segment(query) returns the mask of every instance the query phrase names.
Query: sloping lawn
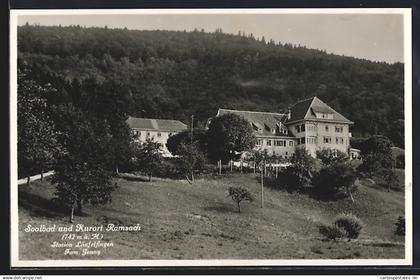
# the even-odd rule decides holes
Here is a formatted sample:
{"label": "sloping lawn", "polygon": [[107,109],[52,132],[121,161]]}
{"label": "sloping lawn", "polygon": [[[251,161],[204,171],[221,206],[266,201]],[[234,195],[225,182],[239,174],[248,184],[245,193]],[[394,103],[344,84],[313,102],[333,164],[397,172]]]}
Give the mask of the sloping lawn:
{"label": "sloping lawn", "polygon": [[[112,223],[118,225],[130,225],[141,224],[142,230],[138,232],[105,232],[103,242],[113,242],[113,248],[102,249],[99,256],[79,256],[63,255],[64,249],[50,247],[52,241],[60,241],[62,233],[27,233],[22,230],[28,225],[60,225],[69,226],[67,213],[62,212],[60,206],[50,202],[55,188],[47,182],[33,182],[30,187],[23,185],[19,187],[20,258],[26,260],[59,259],[255,259],[293,259],[306,258],[310,259],[329,258],[404,258],[404,238],[394,236],[394,225],[398,216],[404,214],[404,193],[368,187],[359,182],[358,191],[354,194],[355,204],[348,199],[336,201],[320,201],[303,194],[294,194],[268,187],[264,189],[265,197],[264,208],[260,207],[260,186],[257,177],[252,174],[239,174],[215,178],[197,180],[193,186],[185,181],[178,181],[167,179],[158,179],[152,183],[121,179],[115,179],[120,187],[114,194],[112,203],[96,208],[84,207],[85,215],[77,218],[74,222],[91,226]],[[331,223],[335,216],[343,212],[352,212],[362,219],[365,225],[358,241],[324,241],[317,230],[320,222]],[[246,186],[257,196],[253,203],[244,203],[240,214],[234,203],[227,195],[228,186]]]}

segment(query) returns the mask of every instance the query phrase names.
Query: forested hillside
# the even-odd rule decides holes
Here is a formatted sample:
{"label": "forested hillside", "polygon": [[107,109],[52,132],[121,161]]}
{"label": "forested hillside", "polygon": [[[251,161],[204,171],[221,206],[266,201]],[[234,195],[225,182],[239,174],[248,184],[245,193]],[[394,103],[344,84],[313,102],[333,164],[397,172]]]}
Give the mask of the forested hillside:
{"label": "forested hillside", "polygon": [[239,33],[235,35],[224,34],[221,29],[209,34],[201,31],[187,32],[163,31],[138,31],[123,29],[68,27],[50,27],[25,25],[18,28],[19,69],[29,78],[42,85],[50,84],[57,89],[54,97],[48,97],[53,102],[60,100],[60,94],[65,95],[64,85],[76,83],[89,94],[89,90],[100,90],[106,95],[121,93],[124,97],[118,106],[124,106],[124,111],[133,116],[178,119],[188,124],[193,113],[198,126],[204,126],[207,119],[216,114],[218,108],[223,108],[282,112],[299,100],[316,95],[355,123],[352,131],[355,136],[366,136],[374,134],[385,134],[398,146],[403,147],[404,117],[404,93],[403,64],[387,64],[329,54],[323,51],[258,39],[251,35]]}

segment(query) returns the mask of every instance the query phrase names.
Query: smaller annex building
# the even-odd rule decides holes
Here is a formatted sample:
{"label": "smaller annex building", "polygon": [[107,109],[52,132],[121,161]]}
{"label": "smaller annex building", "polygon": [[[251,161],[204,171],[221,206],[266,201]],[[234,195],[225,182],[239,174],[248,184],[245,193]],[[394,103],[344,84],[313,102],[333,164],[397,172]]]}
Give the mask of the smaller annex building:
{"label": "smaller annex building", "polygon": [[156,119],[142,118],[130,117],[127,119],[127,123],[132,132],[134,136],[135,141],[142,143],[149,139],[155,142],[162,144],[163,155],[169,157],[173,155],[168,151],[166,145],[167,141],[170,136],[177,133],[187,129],[187,125],[177,120]]}

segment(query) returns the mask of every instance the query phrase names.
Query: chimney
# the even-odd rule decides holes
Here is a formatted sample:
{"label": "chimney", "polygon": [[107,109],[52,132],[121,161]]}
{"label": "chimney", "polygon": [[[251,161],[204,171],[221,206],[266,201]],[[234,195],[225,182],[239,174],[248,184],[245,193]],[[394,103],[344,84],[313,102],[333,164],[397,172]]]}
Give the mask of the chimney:
{"label": "chimney", "polygon": [[289,108],[288,107],[287,120],[291,119],[291,109]]}

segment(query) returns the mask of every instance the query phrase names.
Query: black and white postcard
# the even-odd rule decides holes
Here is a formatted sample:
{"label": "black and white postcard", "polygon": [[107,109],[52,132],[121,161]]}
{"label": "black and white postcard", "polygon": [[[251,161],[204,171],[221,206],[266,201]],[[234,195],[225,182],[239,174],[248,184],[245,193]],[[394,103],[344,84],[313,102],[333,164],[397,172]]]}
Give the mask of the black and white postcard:
{"label": "black and white postcard", "polygon": [[411,9],[382,9],[214,9],[76,10],[12,10],[10,31],[11,99],[10,105],[11,153],[11,262],[13,267],[137,266],[141,267],[198,266],[412,265],[411,25]]}

